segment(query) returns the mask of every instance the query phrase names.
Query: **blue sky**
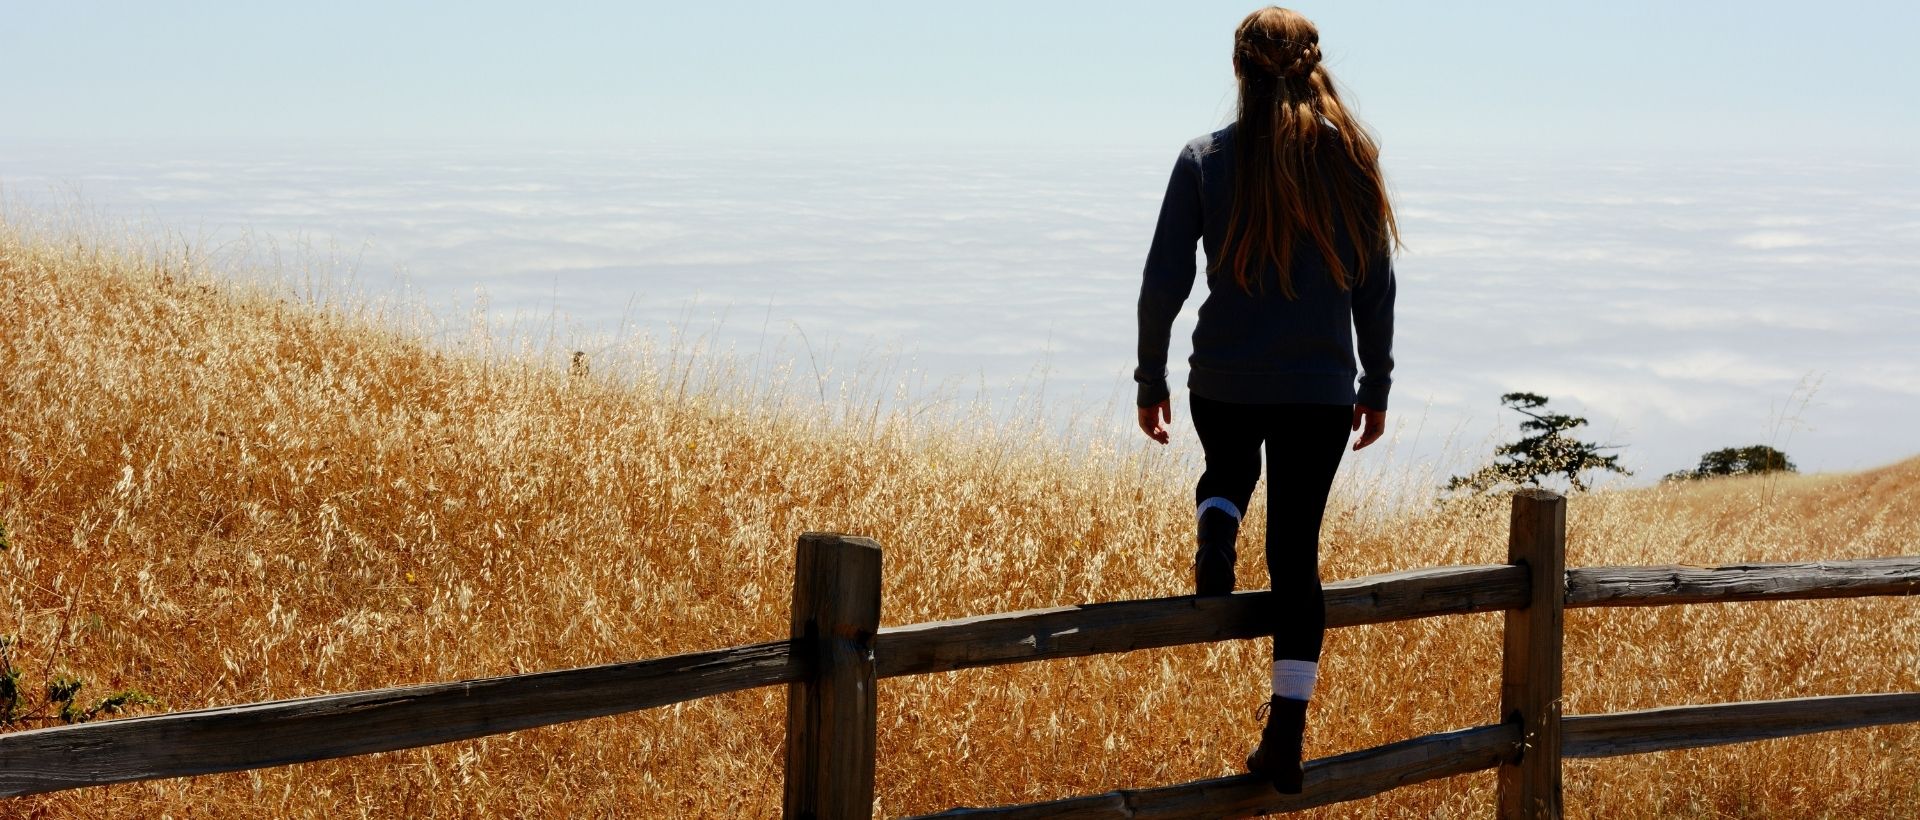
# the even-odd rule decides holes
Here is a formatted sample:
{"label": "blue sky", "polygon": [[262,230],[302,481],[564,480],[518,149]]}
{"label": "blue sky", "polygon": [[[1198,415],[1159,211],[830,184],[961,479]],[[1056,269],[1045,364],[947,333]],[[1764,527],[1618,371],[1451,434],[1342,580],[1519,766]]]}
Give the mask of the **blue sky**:
{"label": "blue sky", "polygon": [[[1232,27],[1258,4],[1244,2],[694,3],[164,3],[83,1],[0,3],[0,137],[169,139],[290,138],[488,142],[924,142],[965,144],[1174,145],[1230,116],[1233,94],[1227,55]],[[1911,90],[1920,78],[1920,7],[1908,3],[1545,2],[1402,3],[1328,2],[1296,5],[1320,25],[1329,64],[1388,146],[1549,150],[1684,148],[1794,152],[1827,147],[1911,157],[1920,139],[1920,112]]]}

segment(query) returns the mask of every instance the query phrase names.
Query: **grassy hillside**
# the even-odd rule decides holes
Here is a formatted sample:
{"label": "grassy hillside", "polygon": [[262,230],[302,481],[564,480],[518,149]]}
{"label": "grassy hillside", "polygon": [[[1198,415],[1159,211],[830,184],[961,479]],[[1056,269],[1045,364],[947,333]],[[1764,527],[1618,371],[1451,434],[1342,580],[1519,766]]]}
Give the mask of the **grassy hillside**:
{"label": "grassy hillside", "polygon": [[[29,688],[58,673],[85,678],[89,693],[138,686],[168,710],[599,663],[766,640],[786,632],[792,543],[803,529],[869,534],[885,545],[884,624],[1022,608],[1180,593],[1187,584],[1191,519],[1189,467],[1149,448],[1076,445],[953,415],[932,419],[772,399],[736,374],[691,381],[680,365],[641,353],[576,376],[557,358],[494,356],[478,345],[442,347],[347,312],[212,278],[176,255],[122,253],[0,226],[0,505],[11,548],[0,554],[0,621]],[[783,693],[771,688],[656,710],[422,749],[252,772],[122,785],[9,801],[0,814],[38,816],[765,816],[777,814]],[[882,681],[880,695],[879,809],[890,815],[1171,783],[1233,772],[1258,731],[1253,709],[1266,696],[1267,644],[1260,640]],[[1920,604],[1892,598],[1568,612],[1567,713],[1789,696],[1920,689]],[[1736,479],[1595,494],[1571,501],[1569,565],[1845,558],[1920,553],[1920,459],[1860,474]],[[1904,726],[1568,765],[1567,802],[1573,817],[1902,817],[1920,803],[1920,727]],[[1313,757],[1493,720],[1497,711],[1498,613],[1330,632],[1307,745]],[[1504,560],[1504,506],[1379,509],[1380,481],[1343,473],[1326,521],[1323,574],[1327,580],[1418,566]],[[1313,816],[1482,817],[1493,803],[1493,775],[1483,772],[1325,810]],[[1265,577],[1247,548],[1242,587]]]}

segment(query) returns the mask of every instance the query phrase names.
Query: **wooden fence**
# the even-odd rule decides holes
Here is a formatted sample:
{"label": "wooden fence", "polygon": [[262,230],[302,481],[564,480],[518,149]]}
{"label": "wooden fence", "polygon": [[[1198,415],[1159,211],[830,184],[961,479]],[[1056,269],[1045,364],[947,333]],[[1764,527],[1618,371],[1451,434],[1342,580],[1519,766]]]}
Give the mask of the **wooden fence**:
{"label": "wooden fence", "polygon": [[[0,734],[0,798],[144,779],[243,770],[422,746],[631,711],[756,687],[785,684],[789,692],[784,809],[789,818],[871,817],[874,790],[877,678],[1270,635],[1268,591],[1123,601],[879,628],[881,548],[867,538],[810,532],[799,539],[789,639],[628,663],[275,701]],[[1496,767],[1500,818],[1561,816],[1561,760],[1717,745],[1858,727],[1920,721],[1920,692],[1896,692],[1662,708],[1609,714],[1561,715],[1562,625],[1564,607],[1627,606],[1920,594],[1920,556],[1808,563],[1564,568],[1565,500],[1550,491],[1524,490],[1513,498],[1508,564],[1423,568],[1326,585],[1328,628],[1473,612],[1506,611],[1500,721],[1310,761],[1303,794],[1286,796],[1248,775],[1006,807],[953,809],[936,817],[1200,818],[1279,812],[1357,799],[1401,786]]]}

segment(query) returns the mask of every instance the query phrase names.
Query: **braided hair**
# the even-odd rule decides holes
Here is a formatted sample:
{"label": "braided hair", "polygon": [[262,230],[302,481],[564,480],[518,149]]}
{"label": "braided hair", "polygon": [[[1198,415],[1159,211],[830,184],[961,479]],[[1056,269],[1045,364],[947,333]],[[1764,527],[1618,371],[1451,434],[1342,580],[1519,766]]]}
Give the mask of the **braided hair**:
{"label": "braided hair", "polygon": [[[1275,5],[1251,12],[1235,30],[1233,57],[1239,80],[1239,103],[1236,119],[1234,201],[1221,255],[1209,272],[1227,264],[1240,288],[1251,293],[1266,282],[1254,274],[1267,262],[1273,262],[1282,292],[1290,299],[1297,297],[1289,271],[1293,253],[1298,242],[1311,242],[1320,253],[1337,288],[1350,289],[1365,279],[1369,260],[1398,243],[1398,231],[1379,166],[1377,145],[1365,128],[1340,101],[1331,75],[1323,64],[1317,28],[1301,14]],[[1338,252],[1335,238],[1343,226],[1359,252],[1352,270]]]}

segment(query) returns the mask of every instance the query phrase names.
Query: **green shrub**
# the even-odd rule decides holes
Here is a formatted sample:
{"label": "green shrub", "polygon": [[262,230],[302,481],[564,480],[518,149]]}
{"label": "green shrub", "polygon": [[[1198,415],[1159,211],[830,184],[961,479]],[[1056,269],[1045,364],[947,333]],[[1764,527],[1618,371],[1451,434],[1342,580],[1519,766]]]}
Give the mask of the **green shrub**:
{"label": "green shrub", "polygon": [[100,716],[114,714],[134,705],[158,703],[155,698],[136,689],[128,689],[112,692],[89,707],[83,707],[79,695],[85,684],[84,680],[63,672],[53,675],[42,689],[43,697],[38,703],[28,703],[22,695],[22,673],[15,665],[13,657],[14,638],[0,635],[0,730],[20,728],[31,722],[83,723]]}
{"label": "green shrub", "polygon": [[1703,454],[1696,469],[1679,471],[1666,475],[1663,480],[1669,481],[1686,480],[1723,476],[1754,474],[1778,471],[1797,472],[1796,468],[1785,453],[1770,446],[1757,444],[1744,447],[1723,448]]}

